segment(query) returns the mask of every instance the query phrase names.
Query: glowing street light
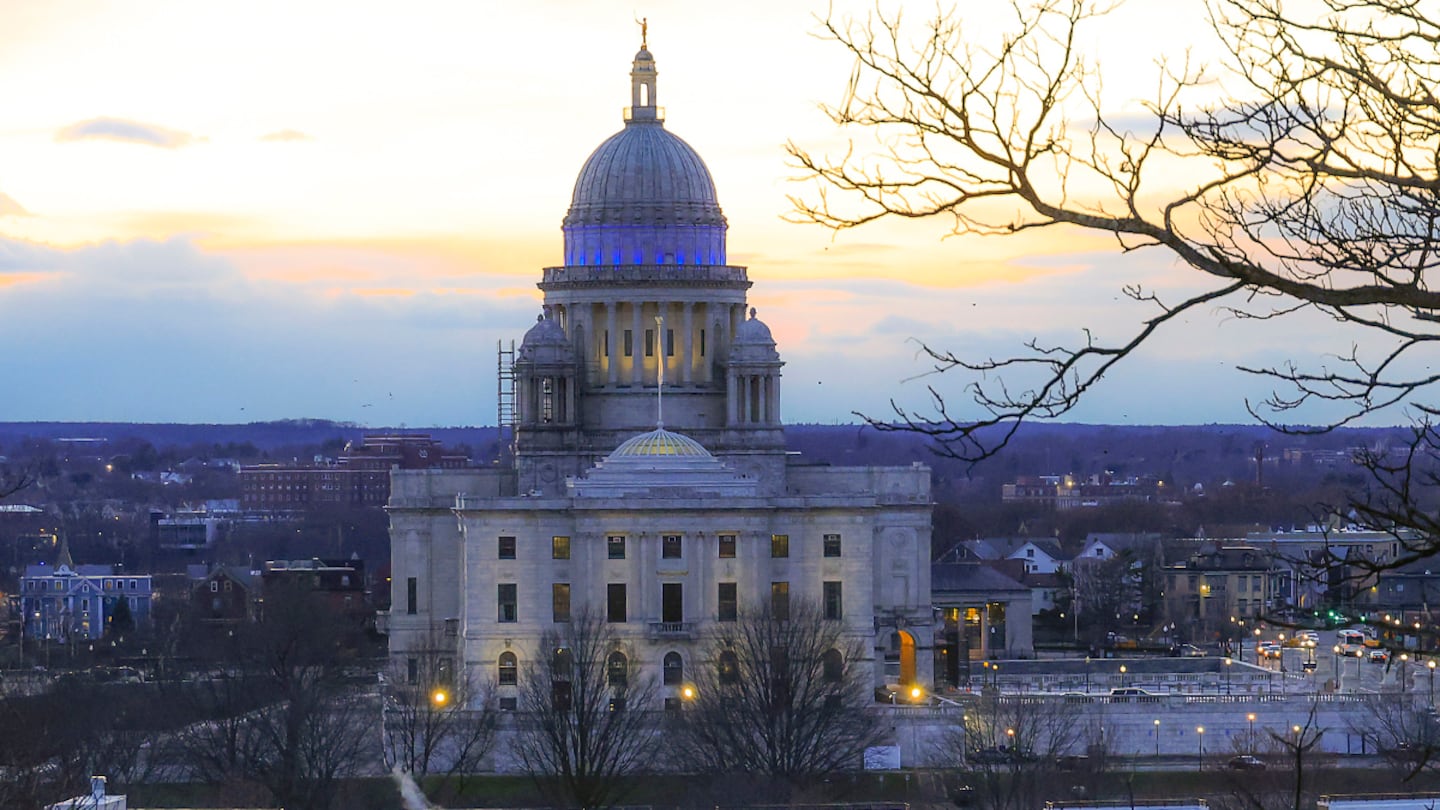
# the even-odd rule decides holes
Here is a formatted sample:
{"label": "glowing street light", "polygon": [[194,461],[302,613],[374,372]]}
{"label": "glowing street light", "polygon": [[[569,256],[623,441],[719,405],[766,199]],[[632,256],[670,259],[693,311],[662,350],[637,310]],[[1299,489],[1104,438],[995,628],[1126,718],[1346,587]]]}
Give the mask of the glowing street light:
{"label": "glowing street light", "polygon": [[1197,726],[1196,730],[1199,749],[1198,769],[1203,771],[1204,761],[1204,739],[1203,735],[1205,730],[1203,726]]}
{"label": "glowing street light", "polygon": [[1256,718],[1256,714],[1252,712],[1247,714],[1247,719],[1249,726],[1249,750],[1253,756],[1255,749],[1254,726]]}
{"label": "glowing street light", "polygon": [[446,705],[449,700],[449,696],[444,689],[436,688],[431,694],[431,701],[434,707],[440,708]]}
{"label": "glowing street light", "polygon": [[1158,718],[1153,720],[1155,739],[1155,755],[1158,759],[1160,755],[1160,730],[1161,722]]}

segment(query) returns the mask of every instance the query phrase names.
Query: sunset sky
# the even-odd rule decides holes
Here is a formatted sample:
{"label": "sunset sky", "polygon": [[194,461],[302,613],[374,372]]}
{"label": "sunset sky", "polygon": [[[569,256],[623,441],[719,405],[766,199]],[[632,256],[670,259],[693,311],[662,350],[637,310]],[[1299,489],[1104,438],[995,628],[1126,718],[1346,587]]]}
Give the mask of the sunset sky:
{"label": "sunset sky", "polygon": [[[0,3],[0,396],[0,420],[248,421],[308,416],[409,427],[494,423],[497,341],[518,340],[538,312],[540,268],[560,263],[561,225],[576,174],[590,151],[621,126],[639,15],[648,18],[668,128],[696,147],[713,173],[729,224],[729,259],[750,269],[752,303],[773,330],[785,362],[783,415],[788,422],[852,421],[851,411],[884,413],[889,399],[923,406],[925,385],[915,339],[978,355],[1005,352],[1032,335],[1073,339],[1083,327],[1131,324],[1145,312],[1119,295],[1127,281],[1183,290],[1189,276],[1161,253],[1120,257],[1105,239],[1064,231],[1011,240],[943,239],[943,222],[881,225],[838,235],[785,220],[791,195],[808,194],[782,151],[787,139],[825,151],[845,142],[816,106],[839,98],[851,69],[842,49],[815,36],[827,3],[798,0],[731,2],[532,0],[525,2],[152,1]],[[1165,334],[1069,419],[1088,422],[1175,423],[1246,421],[1239,392],[1264,392],[1229,366],[1276,361],[1307,335],[1229,321],[1216,313]],[[1151,60],[1204,27],[1200,10],[1180,3],[1133,2],[1097,29],[1093,43],[1118,113],[1153,88]],[[835,14],[865,14],[871,3],[836,3]],[[984,14],[1002,2],[964,3]]]}

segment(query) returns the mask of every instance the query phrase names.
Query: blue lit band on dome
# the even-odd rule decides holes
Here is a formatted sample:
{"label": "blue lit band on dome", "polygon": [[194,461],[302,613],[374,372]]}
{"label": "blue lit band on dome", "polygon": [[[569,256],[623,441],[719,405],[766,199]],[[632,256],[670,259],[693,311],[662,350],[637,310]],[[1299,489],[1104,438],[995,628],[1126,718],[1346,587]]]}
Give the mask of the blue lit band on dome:
{"label": "blue lit band on dome", "polygon": [[588,158],[577,177],[570,207],[563,223],[565,265],[571,266],[671,265],[682,266],[713,266],[726,264],[726,221],[719,204],[712,176],[697,152],[685,141],[666,130],[655,103],[655,73],[653,56],[643,48],[635,57],[631,74],[633,106],[627,111],[625,128],[602,143]]}

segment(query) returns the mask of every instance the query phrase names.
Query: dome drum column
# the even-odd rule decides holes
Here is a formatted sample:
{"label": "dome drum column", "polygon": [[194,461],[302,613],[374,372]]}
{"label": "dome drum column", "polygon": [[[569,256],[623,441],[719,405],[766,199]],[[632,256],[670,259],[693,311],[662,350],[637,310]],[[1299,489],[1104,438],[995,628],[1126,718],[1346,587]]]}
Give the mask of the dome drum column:
{"label": "dome drum column", "polygon": [[612,301],[605,303],[607,323],[605,338],[605,363],[607,367],[607,381],[609,386],[613,387],[618,384],[619,354],[617,343],[617,316],[618,304]]}
{"label": "dome drum column", "polygon": [[632,316],[632,328],[630,344],[631,380],[631,385],[635,387],[641,387],[643,383],[643,324],[642,316],[643,302],[634,300],[631,304]]}
{"label": "dome drum column", "polygon": [[688,301],[683,304],[682,327],[683,332],[681,374],[680,383],[687,386],[691,383],[694,361],[692,333],[693,329],[693,315],[694,303]]}

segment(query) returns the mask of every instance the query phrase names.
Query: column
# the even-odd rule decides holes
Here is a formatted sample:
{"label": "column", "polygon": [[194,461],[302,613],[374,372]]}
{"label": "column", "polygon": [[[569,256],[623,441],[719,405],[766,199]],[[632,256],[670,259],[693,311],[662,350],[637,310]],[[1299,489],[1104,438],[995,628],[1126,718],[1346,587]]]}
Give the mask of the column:
{"label": "column", "polygon": [[727,371],[726,380],[726,405],[725,422],[726,426],[733,426],[736,422],[738,378],[732,369],[731,371]]}
{"label": "column", "polygon": [[689,385],[692,379],[692,370],[695,360],[693,353],[693,313],[694,303],[688,301],[683,304],[682,325],[682,354],[680,384]]}
{"label": "column", "polygon": [[673,328],[670,317],[670,302],[660,301],[656,303],[656,315],[662,319],[659,323],[651,319],[655,329],[655,354],[657,369],[657,379],[662,366],[667,380],[673,385],[675,380],[667,350],[666,332]]}
{"label": "column", "polygon": [[780,402],[779,393],[779,375],[778,370],[773,370],[769,378],[769,397],[768,412],[770,423],[774,425],[780,425],[781,420],[779,409]]}
{"label": "column", "polygon": [[760,421],[764,424],[768,425],[772,423],[771,410],[771,397],[772,379],[768,374],[760,377],[761,387],[761,392],[759,405],[761,412]]}
{"label": "column", "polygon": [[607,323],[605,339],[606,343],[606,360],[608,379],[608,385],[615,386],[618,381],[618,370],[620,362],[620,357],[617,327],[617,303],[613,301],[605,303]]}
{"label": "column", "polygon": [[632,301],[632,326],[631,357],[632,366],[631,385],[638,387],[642,385],[642,376],[644,361],[644,326],[642,319],[643,301]]}

